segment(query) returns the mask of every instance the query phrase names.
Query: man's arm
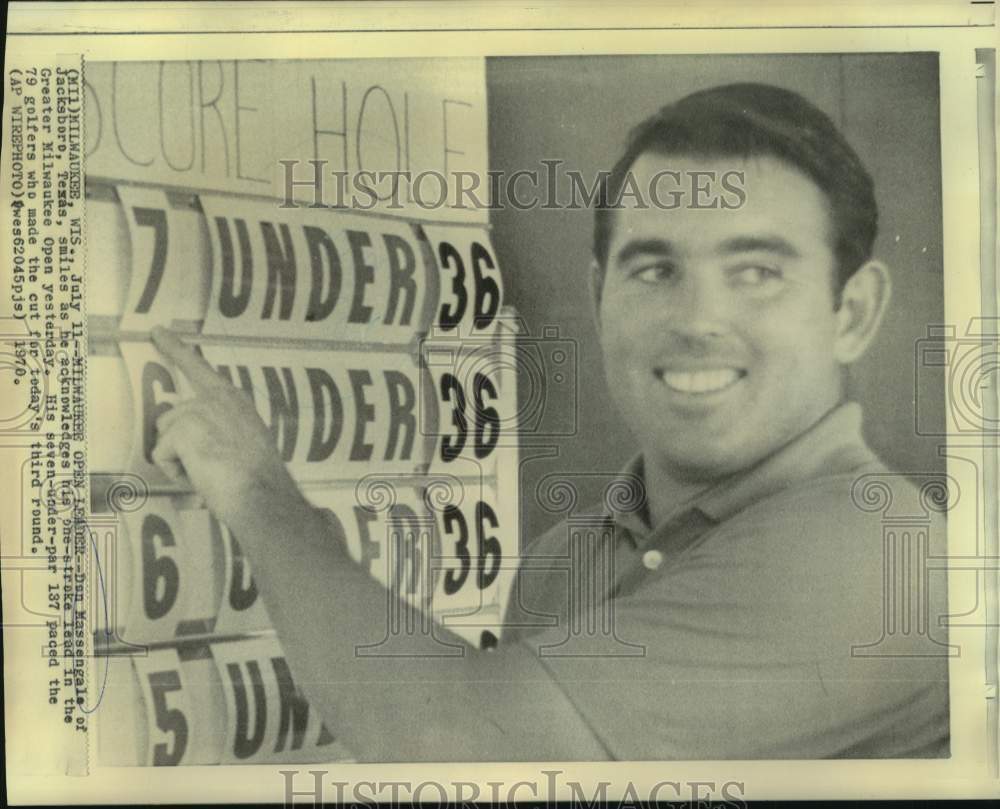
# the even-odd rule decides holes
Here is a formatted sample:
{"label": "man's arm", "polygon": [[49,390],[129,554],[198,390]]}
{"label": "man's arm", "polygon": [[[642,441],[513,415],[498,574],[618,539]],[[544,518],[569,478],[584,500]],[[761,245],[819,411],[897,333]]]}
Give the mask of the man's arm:
{"label": "man's arm", "polygon": [[[155,343],[189,379],[196,396],[160,417],[154,460],[174,478],[184,477],[205,499],[209,508],[232,530],[252,562],[255,578],[299,686],[345,744],[362,760],[382,761],[467,760],[603,760],[609,754],[531,648],[515,642],[485,653],[461,644],[461,656],[440,656],[451,649],[429,637],[424,637],[426,656],[359,656],[355,647],[376,644],[386,632],[387,591],[353,561],[323,515],[306,501],[273,448],[271,437],[247,396],[217,375],[194,351],[168,332],[154,331]],[[437,628],[436,636],[462,643],[451,634]],[[412,608],[398,600],[404,622]]]}
{"label": "man's arm", "polygon": [[[387,633],[387,591],[353,561],[320,512],[305,504],[270,498],[263,492],[235,523],[234,533],[248,550],[265,603],[300,686],[344,742],[362,760],[382,761],[527,760],[601,760],[608,755],[528,645],[510,644],[486,653],[459,643],[460,657],[441,654],[456,651],[426,635],[416,635],[423,648],[410,647],[413,656],[359,656],[356,647],[377,644]],[[397,600],[405,623],[412,608]],[[434,635],[445,640],[455,640],[438,627]]]}

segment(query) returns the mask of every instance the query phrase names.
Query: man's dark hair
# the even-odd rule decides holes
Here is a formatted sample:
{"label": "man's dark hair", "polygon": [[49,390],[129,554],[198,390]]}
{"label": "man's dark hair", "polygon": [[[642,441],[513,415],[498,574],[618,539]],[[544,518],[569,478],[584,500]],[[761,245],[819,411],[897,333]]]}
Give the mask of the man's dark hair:
{"label": "man's dark hair", "polygon": [[872,178],[830,118],[798,93],[773,86],[754,83],[738,83],[698,91],[664,107],[631,130],[627,148],[610,173],[603,179],[595,213],[594,250],[599,274],[595,281],[596,294],[600,297],[614,220],[614,210],[619,207],[627,176],[638,157],[645,153],[688,155],[698,157],[731,157],[772,156],[791,164],[813,180],[824,193],[828,201],[833,231],[833,251],[837,263],[834,291],[837,303],[845,281],[871,256],[877,229],[878,214]]}

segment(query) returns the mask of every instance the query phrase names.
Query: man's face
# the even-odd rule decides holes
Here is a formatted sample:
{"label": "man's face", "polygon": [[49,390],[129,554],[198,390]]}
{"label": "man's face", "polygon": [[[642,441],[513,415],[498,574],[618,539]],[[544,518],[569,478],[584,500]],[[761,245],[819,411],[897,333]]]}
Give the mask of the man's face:
{"label": "man's face", "polygon": [[[606,375],[613,395],[648,459],[678,479],[708,481],[747,468],[808,428],[840,399],[840,366],[833,355],[837,323],[833,299],[834,258],[830,235],[831,224],[825,197],[812,180],[789,164],[774,158],[700,158],[649,153],[640,156],[631,170],[644,194],[659,171],[714,171],[717,179],[730,170],[744,171],[745,202],[739,208],[692,209],[690,193],[670,210],[651,204],[642,210],[626,195],[623,208],[615,212],[599,314]],[[667,206],[669,191],[680,186],[668,176],[659,182],[659,198]]]}

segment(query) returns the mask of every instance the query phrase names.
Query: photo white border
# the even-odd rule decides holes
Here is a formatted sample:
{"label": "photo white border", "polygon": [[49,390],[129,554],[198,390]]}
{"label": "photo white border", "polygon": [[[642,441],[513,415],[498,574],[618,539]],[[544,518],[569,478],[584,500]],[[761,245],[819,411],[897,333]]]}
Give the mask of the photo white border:
{"label": "photo white border", "polygon": [[[776,12],[795,16],[797,27],[747,30],[578,30],[593,9],[547,7],[547,19],[572,20],[574,30],[477,31],[475,37],[461,31],[348,33],[132,34],[17,35],[34,24],[80,30],[85,18],[93,28],[114,13],[116,27],[128,32],[159,25],[184,28],[233,25],[260,31],[272,9],[248,8],[243,18],[193,4],[135,11],[116,2],[78,11],[64,4],[31,4],[8,17],[7,58],[69,52],[82,53],[86,61],[171,59],[289,59],[471,56],[723,53],[745,54],[937,51],[940,57],[942,182],[946,320],[959,328],[981,314],[979,275],[979,178],[976,111],[975,48],[996,47],[993,26],[809,28],[812,17],[829,26],[830,10],[812,12],[799,6]],[[488,796],[488,781],[547,783],[543,770],[563,770],[558,782],[579,781],[589,796],[601,780],[613,782],[607,796],[614,798],[630,780],[641,798],[659,781],[742,782],[744,799],[843,798],[985,797],[998,794],[997,762],[988,759],[990,733],[984,675],[986,632],[952,630],[951,643],[961,645],[961,655],[951,660],[952,756],[947,760],[646,762],[506,764],[343,764],[331,769],[325,780],[477,782]],[[7,784],[11,803],[232,802],[282,801],[286,765],[165,768],[107,768],[93,762],[90,777],[28,777],[7,771]],[[963,498],[949,516],[949,545],[981,527],[982,515],[974,512],[978,498]],[[495,24],[540,28],[539,18],[514,5],[507,13],[483,12]],[[420,3],[402,9],[394,4],[393,26],[427,27],[429,10]],[[343,27],[377,13],[345,5]],[[949,573],[950,593],[969,587],[968,573]],[[303,27],[324,25],[318,8],[304,13]],[[949,458],[948,473],[959,478],[965,473]],[[911,21],[932,12],[917,3]],[[624,18],[618,14],[599,13],[598,21]],[[846,5],[835,17],[852,22]],[[304,776],[317,765],[296,765]],[[31,729],[7,727],[11,736]],[[964,3],[971,19],[980,10]],[[702,19],[711,20],[710,9],[701,9]],[[573,797],[565,791],[547,799]],[[38,22],[47,5],[48,19]]]}

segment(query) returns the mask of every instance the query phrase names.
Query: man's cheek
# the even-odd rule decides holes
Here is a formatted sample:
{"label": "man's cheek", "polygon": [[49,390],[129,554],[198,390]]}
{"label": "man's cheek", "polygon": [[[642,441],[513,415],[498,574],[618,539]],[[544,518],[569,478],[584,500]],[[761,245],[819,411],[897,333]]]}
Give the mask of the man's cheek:
{"label": "man's cheek", "polygon": [[779,309],[760,316],[744,325],[743,332],[745,342],[753,352],[766,359],[789,358],[798,353],[807,354],[815,353],[818,347],[827,344],[832,344],[832,334],[821,313],[798,309]]}
{"label": "man's cheek", "polygon": [[644,335],[640,332],[632,334],[617,327],[612,331],[605,331],[601,340],[604,354],[607,361],[622,362],[632,362],[637,356],[641,354],[648,343],[648,334]]}

